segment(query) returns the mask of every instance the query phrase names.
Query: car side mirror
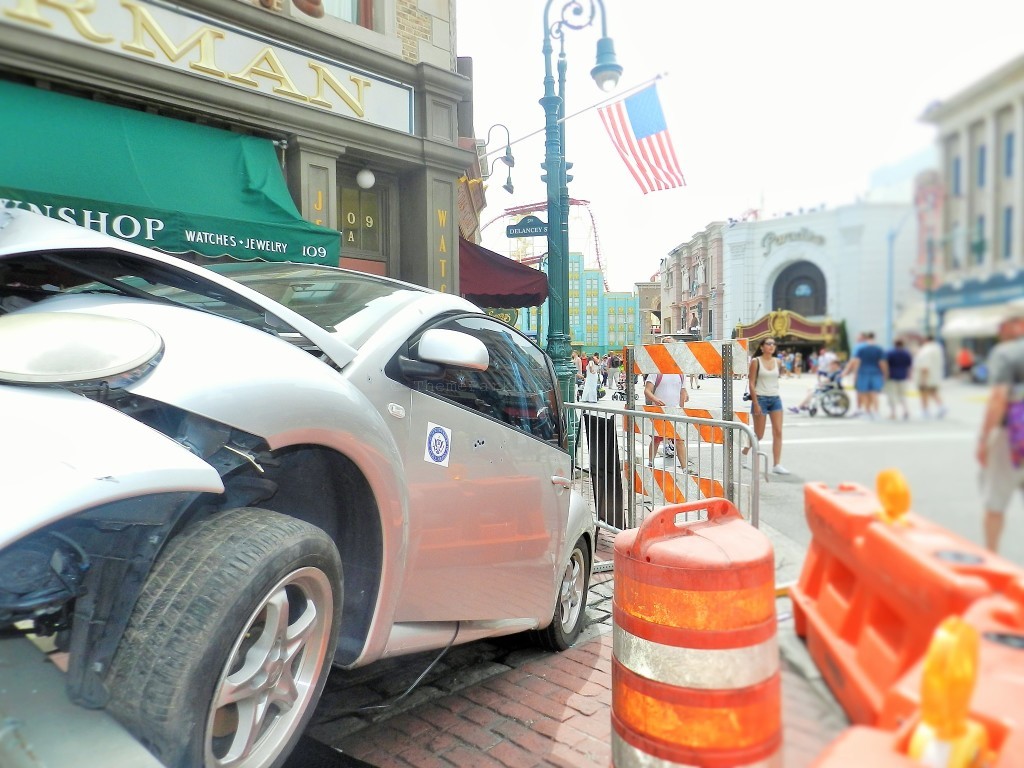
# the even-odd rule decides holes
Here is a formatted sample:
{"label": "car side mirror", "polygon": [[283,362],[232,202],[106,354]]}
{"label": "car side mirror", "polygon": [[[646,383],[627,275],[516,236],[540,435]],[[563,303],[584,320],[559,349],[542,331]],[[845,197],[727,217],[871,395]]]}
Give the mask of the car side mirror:
{"label": "car side mirror", "polygon": [[419,361],[428,362],[480,371],[486,370],[489,364],[489,354],[484,344],[478,338],[462,332],[445,329],[430,329],[423,333],[418,342],[416,357]]}

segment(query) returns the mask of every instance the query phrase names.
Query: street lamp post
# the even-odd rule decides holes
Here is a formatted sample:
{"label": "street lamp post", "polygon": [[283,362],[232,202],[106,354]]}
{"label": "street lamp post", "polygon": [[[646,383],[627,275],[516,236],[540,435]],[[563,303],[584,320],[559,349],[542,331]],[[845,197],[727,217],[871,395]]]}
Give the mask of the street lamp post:
{"label": "street lamp post", "polygon": [[[569,198],[567,185],[571,178],[566,172],[571,166],[565,159],[564,103],[566,63],[564,34],[569,30],[579,30],[592,26],[599,13],[602,34],[597,44],[597,61],[590,74],[602,90],[609,90],[616,86],[622,71],[615,58],[613,42],[607,35],[605,10],[602,0],[548,0],[545,7],[543,52],[545,60],[544,95],[540,101],[545,113],[545,160],[543,165],[547,190],[549,280],[547,352],[553,363],[564,401],[575,401],[575,371],[571,361],[571,342],[569,318],[568,233]],[[557,64],[558,88],[556,93],[553,61],[553,40],[559,40],[559,52]],[[559,2],[562,7],[556,19],[552,21],[551,10]]]}
{"label": "street lamp post", "polygon": [[894,252],[896,239],[900,231],[906,222],[916,211],[908,211],[896,226],[891,228],[887,234],[887,271],[886,312],[886,349],[890,348],[894,340],[894,320],[893,316],[894,304]]}

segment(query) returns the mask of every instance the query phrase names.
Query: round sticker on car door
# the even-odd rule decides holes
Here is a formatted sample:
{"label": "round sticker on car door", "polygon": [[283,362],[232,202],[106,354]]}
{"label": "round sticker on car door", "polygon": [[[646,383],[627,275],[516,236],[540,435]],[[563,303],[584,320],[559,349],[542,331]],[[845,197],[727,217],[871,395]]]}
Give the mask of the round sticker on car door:
{"label": "round sticker on car door", "polygon": [[428,422],[427,429],[426,446],[424,460],[437,465],[448,467],[451,443],[451,430],[441,426]]}

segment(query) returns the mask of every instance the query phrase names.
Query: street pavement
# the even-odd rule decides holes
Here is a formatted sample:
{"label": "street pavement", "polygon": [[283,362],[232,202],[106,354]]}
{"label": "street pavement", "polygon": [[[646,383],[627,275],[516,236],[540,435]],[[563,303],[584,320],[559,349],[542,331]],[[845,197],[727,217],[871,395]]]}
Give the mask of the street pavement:
{"label": "street pavement", "polygon": [[[333,672],[307,736],[346,755],[339,765],[414,768],[473,766],[607,768],[611,759],[611,607],[614,572],[595,573],[587,608],[587,625],[575,646],[559,655],[536,649],[522,636],[455,646],[442,655],[434,652],[382,662],[362,670]],[[761,485],[761,528],[774,545],[777,585],[797,579],[810,538],[803,517],[803,485],[807,482],[857,482],[873,488],[876,472],[893,465],[906,473],[914,499],[914,510],[973,541],[980,541],[980,506],[973,449],[987,391],[980,386],[951,381],[942,389],[950,412],[942,419],[923,420],[917,399],[911,399],[912,419],[891,421],[785,414],[783,463],[794,473],[788,476],[771,476]],[[782,668],[784,765],[790,768],[806,767],[848,724],[793,630],[789,601],[783,597],[777,602]],[[1019,498],[1008,513],[1005,557],[1024,565],[1024,527]],[[693,407],[713,407],[721,404],[721,381],[705,379],[691,397]],[[810,375],[781,381],[784,404],[798,403],[814,381]],[[597,560],[612,560],[612,536],[602,531]],[[735,382],[735,402],[740,405],[743,382]],[[771,455],[770,439],[762,448]]]}

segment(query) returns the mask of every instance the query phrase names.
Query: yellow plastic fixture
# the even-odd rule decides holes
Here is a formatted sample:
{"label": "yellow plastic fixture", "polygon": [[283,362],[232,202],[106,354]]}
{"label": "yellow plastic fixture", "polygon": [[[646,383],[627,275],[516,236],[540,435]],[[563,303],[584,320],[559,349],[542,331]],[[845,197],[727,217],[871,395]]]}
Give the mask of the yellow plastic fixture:
{"label": "yellow plastic fixture", "polygon": [[923,662],[921,689],[921,722],[912,734],[907,755],[924,765],[936,768],[974,768],[981,766],[988,747],[987,731],[978,723],[969,719],[969,707],[977,676],[979,640],[977,630],[957,616],[950,616],[936,629]]}
{"label": "yellow plastic fixture", "polygon": [[880,471],[876,479],[876,491],[882,507],[878,515],[883,521],[894,524],[900,523],[911,507],[911,492],[904,476],[898,469],[892,468]]}

